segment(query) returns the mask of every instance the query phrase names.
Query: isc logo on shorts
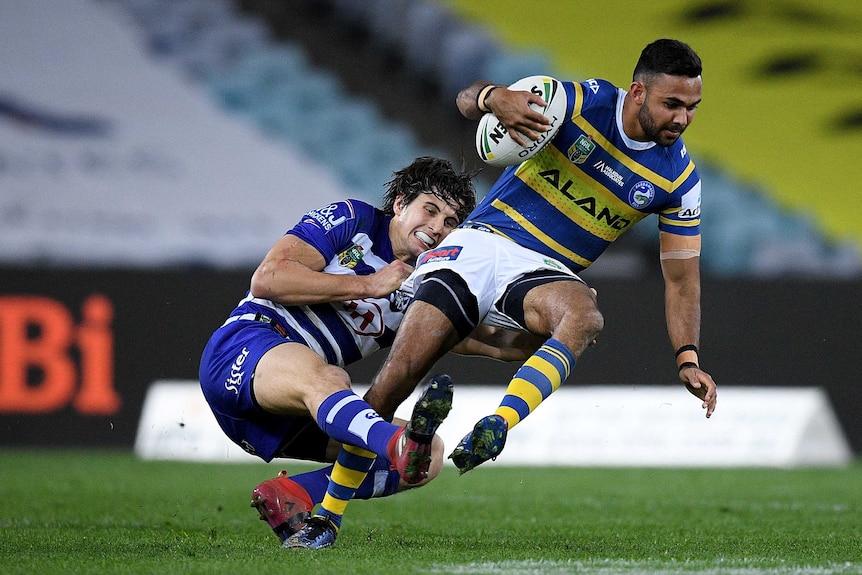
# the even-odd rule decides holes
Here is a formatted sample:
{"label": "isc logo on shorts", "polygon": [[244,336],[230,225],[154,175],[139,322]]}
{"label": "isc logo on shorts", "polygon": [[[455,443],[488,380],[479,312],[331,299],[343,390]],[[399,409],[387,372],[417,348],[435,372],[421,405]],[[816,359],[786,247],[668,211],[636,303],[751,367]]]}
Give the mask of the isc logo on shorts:
{"label": "isc logo on shorts", "polygon": [[441,261],[448,261],[457,259],[462,249],[462,246],[448,246],[430,250],[421,255],[417,263],[417,267],[427,263]]}

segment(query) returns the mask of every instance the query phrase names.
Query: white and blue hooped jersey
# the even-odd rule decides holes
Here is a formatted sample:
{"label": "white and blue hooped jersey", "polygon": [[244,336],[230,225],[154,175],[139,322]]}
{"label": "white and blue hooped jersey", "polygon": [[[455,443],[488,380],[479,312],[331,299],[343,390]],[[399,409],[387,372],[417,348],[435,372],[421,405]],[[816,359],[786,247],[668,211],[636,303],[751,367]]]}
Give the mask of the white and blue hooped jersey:
{"label": "white and blue hooped jersey", "polygon": [[651,214],[658,214],[658,229],[668,233],[687,236],[699,236],[701,181],[681,139],[668,147],[631,140],[622,130],[622,106],[626,92],[606,81],[593,79],[580,83],[564,82],[568,103],[565,120],[556,136],[541,152],[519,165],[507,168],[483,200],[461,226],[476,227],[503,235],[524,246],[560,261],[576,273],[590,266],[609,245],[637,222]]}
{"label": "white and blue hooped jersey", "polygon": [[[266,299],[255,298],[248,294],[231,313],[231,318],[259,313],[274,320],[285,332],[290,340],[305,343],[331,365],[345,366],[382,348],[390,346],[403,315],[392,306],[388,298],[369,298],[351,301],[299,306],[284,306]],[[364,202],[353,199],[334,203],[309,212],[287,233],[295,235],[315,247],[327,261],[324,272],[334,274],[370,275],[394,260],[389,234],[389,224],[392,217]]]}

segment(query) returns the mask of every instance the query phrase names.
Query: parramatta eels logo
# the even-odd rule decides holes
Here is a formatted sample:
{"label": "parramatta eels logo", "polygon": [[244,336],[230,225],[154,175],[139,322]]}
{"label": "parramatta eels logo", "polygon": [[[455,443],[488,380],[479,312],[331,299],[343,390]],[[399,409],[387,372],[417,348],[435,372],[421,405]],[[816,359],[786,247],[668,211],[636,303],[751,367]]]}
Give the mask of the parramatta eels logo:
{"label": "parramatta eels logo", "polygon": [[339,264],[340,266],[352,269],[363,259],[363,248],[358,245],[353,245],[338,255]]}
{"label": "parramatta eels logo", "polygon": [[572,163],[579,164],[583,163],[596,147],[596,145],[588,135],[581,134],[569,149],[567,154]]}
{"label": "parramatta eels logo", "polygon": [[655,188],[650,182],[642,180],[634,185],[629,192],[629,204],[635,208],[641,209],[649,205],[655,196]]}

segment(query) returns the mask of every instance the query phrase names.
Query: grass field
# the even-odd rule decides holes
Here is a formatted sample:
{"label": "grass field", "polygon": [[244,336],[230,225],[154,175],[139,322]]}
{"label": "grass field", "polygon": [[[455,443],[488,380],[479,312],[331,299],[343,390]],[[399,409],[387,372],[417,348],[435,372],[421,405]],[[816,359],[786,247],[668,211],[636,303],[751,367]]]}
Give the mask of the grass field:
{"label": "grass field", "polygon": [[0,450],[0,574],[97,574],[198,573],[235,575],[273,573],[409,574],[718,573],[740,574],[781,573],[862,573],[862,464],[840,469],[610,469],[506,467],[490,463],[460,478],[451,466],[430,486],[390,498],[352,503],[335,548],[314,552],[280,550],[274,535],[249,506],[250,490],[260,481],[276,473],[279,467],[253,464],[228,465],[138,461],[131,453],[95,451],[33,451]]}

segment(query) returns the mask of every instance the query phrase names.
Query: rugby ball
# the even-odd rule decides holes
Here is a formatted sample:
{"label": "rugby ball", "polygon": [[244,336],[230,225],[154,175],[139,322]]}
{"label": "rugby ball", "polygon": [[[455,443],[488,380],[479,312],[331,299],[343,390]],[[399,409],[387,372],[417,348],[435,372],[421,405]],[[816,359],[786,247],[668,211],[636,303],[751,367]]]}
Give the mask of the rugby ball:
{"label": "rugby ball", "polygon": [[487,113],[480,119],[476,134],[476,148],[480,157],[485,163],[497,167],[505,167],[518,164],[532,157],[544,148],[557,133],[562,123],[567,106],[567,99],[565,89],[560,81],[550,76],[536,75],[521,79],[510,85],[509,90],[529,91],[539,95],[547,104],[545,108],[531,103],[532,108],[547,117],[551,122],[551,128],[534,141],[524,136],[527,146],[518,145],[510,136],[507,130],[492,112]]}

